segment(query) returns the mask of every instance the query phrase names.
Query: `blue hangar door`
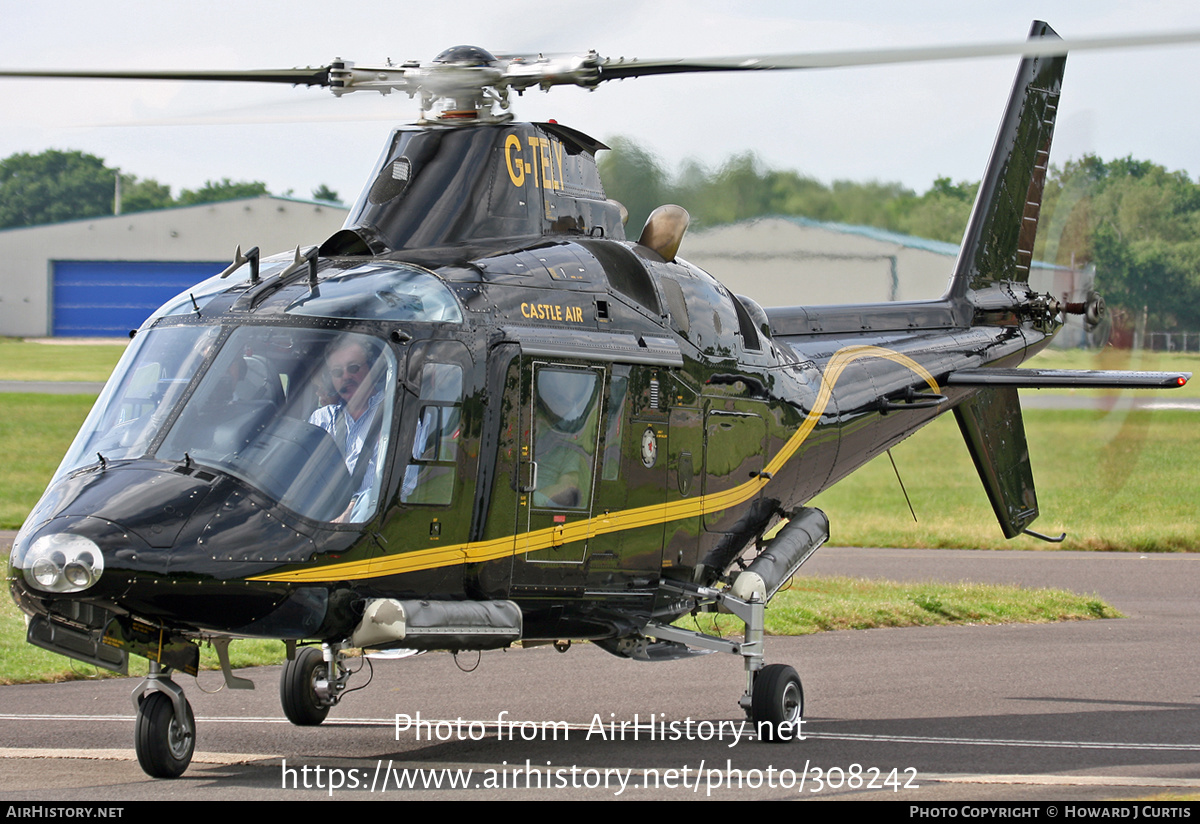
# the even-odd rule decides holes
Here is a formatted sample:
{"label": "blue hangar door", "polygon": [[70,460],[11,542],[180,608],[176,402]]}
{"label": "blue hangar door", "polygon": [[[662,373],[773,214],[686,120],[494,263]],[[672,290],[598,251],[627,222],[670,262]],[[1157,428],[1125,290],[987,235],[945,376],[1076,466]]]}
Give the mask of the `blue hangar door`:
{"label": "blue hangar door", "polygon": [[166,301],[196,284],[222,271],[228,263],[206,262],[55,261],[53,265],[52,306],[52,334],[56,336],[126,336]]}

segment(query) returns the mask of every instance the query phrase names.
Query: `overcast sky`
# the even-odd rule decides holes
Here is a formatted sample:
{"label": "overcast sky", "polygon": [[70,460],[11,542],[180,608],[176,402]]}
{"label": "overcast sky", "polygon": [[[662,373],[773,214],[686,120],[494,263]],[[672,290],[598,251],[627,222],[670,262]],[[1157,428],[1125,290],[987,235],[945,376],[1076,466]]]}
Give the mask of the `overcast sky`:
{"label": "overcast sky", "polygon": [[[1200,4],[1194,0],[945,2],[744,2],[615,0],[604,3],[482,2],[469,1],[360,3],[300,0],[186,3],[65,0],[42,4],[0,0],[0,67],[243,69],[325,65],[337,56],[360,63],[429,58],[448,46],[469,42],[499,53],[586,52],[643,59],[1022,40],[1033,18],[1045,19],[1065,38],[1200,28]],[[627,134],[672,167],[688,156],[713,165],[735,153],[754,150],[770,166],[795,169],[827,182],[837,179],[896,181],[922,191],[937,177],[979,179],[1016,69],[1017,57],[921,65],[748,75],[651,78],[607,84],[593,93],[571,87],[525,94],[514,106],[519,119],[555,119],[603,139]],[[265,180],[271,190],[305,196],[322,183],[352,202],[393,125],[413,120],[418,110],[406,97],[361,92],[338,100],[325,91],[292,87],[98,81],[0,81],[0,156],[56,148],[83,149],[130,173],[181,188],[197,188],[209,179]],[[1200,175],[1200,49],[1199,45],[1071,55],[1069,59],[1053,159],[1057,162],[1091,151],[1107,159],[1129,155]],[[226,125],[143,125],[178,118],[222,120]]]}

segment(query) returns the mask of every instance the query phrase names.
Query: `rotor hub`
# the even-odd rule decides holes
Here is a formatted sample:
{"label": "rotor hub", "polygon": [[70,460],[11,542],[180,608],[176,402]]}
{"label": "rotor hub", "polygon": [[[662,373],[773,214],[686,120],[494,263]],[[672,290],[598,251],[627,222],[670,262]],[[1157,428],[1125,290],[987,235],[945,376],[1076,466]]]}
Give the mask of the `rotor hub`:
{"label": "rotor hub", "polygon": [[497,61],[494,55],[480,47],[469,45],[459,45],[444,50],[435,57],[432,62],[436,64],[449,64],[463,66],[490,66],[495,65]]}

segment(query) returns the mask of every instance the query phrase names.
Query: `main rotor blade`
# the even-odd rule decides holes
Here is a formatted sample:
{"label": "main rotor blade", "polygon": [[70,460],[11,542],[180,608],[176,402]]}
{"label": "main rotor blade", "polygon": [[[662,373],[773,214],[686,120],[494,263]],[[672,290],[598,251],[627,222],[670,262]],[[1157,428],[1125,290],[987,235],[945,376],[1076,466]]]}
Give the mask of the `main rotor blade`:
{"label": "main rotor blade", "polygon": [[0,70],[0,77],[84,79],[163,80],[286,83],[295,85],[318,86],[330,86],[329,66],[317,68],[299,68],[275,70],[199,71],[121,70]]}
{"label": "main rotor blade", "polygon": [[1141,47],[1200,43],[1200,31],[1179,32],[1075,39],[1041,38],[1017,42],[963,45],[744,56],[618,62],[606,61],[599,64],[600,81],[651,75],[708,72],[791,70],[860,66],[1017,55],[1026,56],[1054,56],[1074,51]]}

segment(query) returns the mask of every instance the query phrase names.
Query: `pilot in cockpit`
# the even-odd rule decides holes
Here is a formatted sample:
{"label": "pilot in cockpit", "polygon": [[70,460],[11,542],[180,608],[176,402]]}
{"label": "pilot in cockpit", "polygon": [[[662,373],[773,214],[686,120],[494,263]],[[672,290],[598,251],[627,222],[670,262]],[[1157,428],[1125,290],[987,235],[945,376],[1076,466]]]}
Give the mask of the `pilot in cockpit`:
{"label": "pilot in cockpit", "polygon": [[356,491],[343,518],[351,512],[373,485],[375,456],[371,453],[366,464],[359,466],[361,453],[372,452],[377,441],[380,425],[380,407],[383,400],[383,371],[380,353],[368,339],[357,335],[346,335],[335,341],[326,353],[326,367],[336,398],[335,402],[315,410],[309,418],[309,423],[319,426],[331,435],[344,456],[347,470],[351,473]]}

